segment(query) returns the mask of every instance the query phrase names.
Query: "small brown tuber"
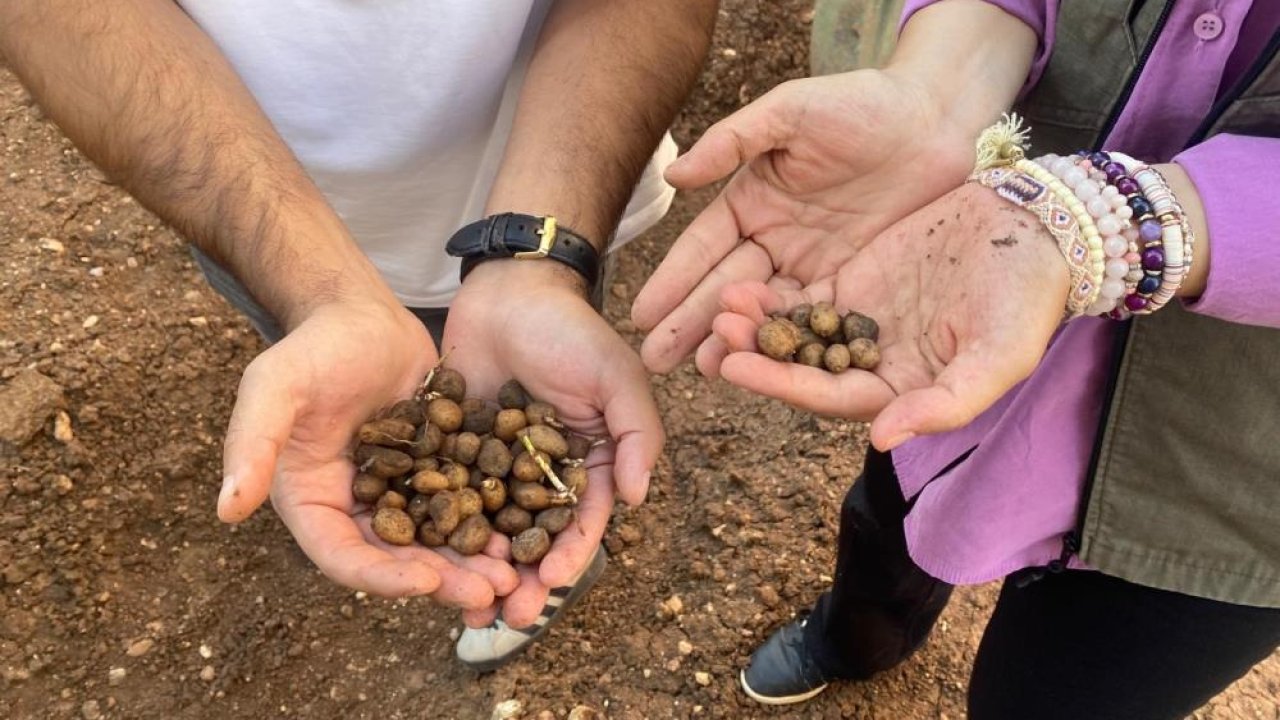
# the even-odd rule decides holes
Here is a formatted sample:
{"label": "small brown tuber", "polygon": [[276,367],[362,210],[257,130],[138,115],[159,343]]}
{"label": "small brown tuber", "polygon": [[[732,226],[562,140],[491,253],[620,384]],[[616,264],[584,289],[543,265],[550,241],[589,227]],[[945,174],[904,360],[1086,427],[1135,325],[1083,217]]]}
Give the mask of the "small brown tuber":
{"label": "small brown tuber", "polygon": [[850,366],[851,360],[851,353],[848,346],[839,343],[830,345],[825,351],[823,358],[823,364],[827,370],[833,373],[839,373],[845,371]]}
{"label": "small brown tuber", "polygon": [[410,545],[413,541],[415,533],[415,527],[413,521],[407,513],[400,509],[386,507],[377,510],[372,519],[371,524],[373,532],[381,539],[390,544],[402,546]]}
{"label": "small brown tuber", "polygon": [[499,390],[497,396],[498,404],[504,409],[516,409],[523,410],[527,405],[529,401],[528,395],[522,385],[517,381],[513,379],[503,384]]}
{"label": "small brown tuber", "polygon": [[512,558],[518,563],[525,564],[533,564],[539,562],[548,552],[551,544],[548,532],[540,527],[533,527],[521,533],[512,540],[511,547]]}
{"label": "small brown tuber", "polygon": [[448,546],[463,556],[479,554],[487,544],[492,533],[490,522],[482,515],[476,514],[468,517],[448,536]]}
{"label": "small brown tuber", "polygon": [[834,307],[830,303],[824,302],[814,303],[810,318],[810,327],[819,337],[830,338],[840,331],[841,319]]}
{"label": "small brown tuber", "polygon": [[539,512],[534,521],[535,526],[543,528],[552,535],[558,534],[566,528],[572,520],[574,515],[573,509],[568,507],[553,507]]}
{"label": "small brown tuber", "polygon": [[530,512],[514,504],[508,504],[500,509],[496,514],[494,520],[494,526],[501,532],[513,537],[533,526],[533,517]]}
{"label": "small brown tuber", "polygon": [[396,450],[375,445],[362,444],[356,448],[355,459],[358,468],[365,473],[384,478],[389,478],[407,473],[413,468],[413,458],[407,454]]}
{"label": "small brown tuber", "polygon": [[353,482],[353,495],[358,502],[369,504],[376,503],[387,490],[388,484],[386,479],[363,473],[358,473]]}
{"label": "small brown tuber", "polygon": [[456,402],[449,398],[438,398],[431,401],[427,407],[427,414],[429,422],[435,425],[444,433],[454,433],[461,428],[463,417],[462,409]]}
{"label": "small brown tuber", "polygon": [[460,403],[466,398],[466,380],[459,371],[444,367],[436,369],[428,388],[429,392],[437,394],[456,403]]}
{"label": "small brown tuber", "polygon": [[824,367],[823,362],[826,346],[822,343],[816,342],[803,345],[798,352],[795,358],[796,362],[812,367],[819,368]]}
{"label": "small brown tuber", "polygon": [[770,358],[781,361],[790,360],[799,347],[800,333],[796,325],[786,318],[772,320],[761,326],[757,332],[757,343],[761,351]]}
{"label": "small brown tuber", "polygon": [[880,349],[874,340],[866,338],[858,338],[847,345],[850,353],[852,366],[861,370],[872,370],[880,363]]}
{"label": "small brown tuber", "polygon": [[504,409],[498,413],[495,419],[493,433],[496,438],[506,443],[512,443],[516,438],[518,433],[528,425],[526,414],[523,409]]}

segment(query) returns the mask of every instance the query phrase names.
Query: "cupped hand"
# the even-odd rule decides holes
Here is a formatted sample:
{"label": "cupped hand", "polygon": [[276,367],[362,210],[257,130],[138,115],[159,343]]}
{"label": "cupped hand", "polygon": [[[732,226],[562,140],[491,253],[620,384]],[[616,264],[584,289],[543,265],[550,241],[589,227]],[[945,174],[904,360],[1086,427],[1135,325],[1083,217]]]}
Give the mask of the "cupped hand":
{"label": "cupped hand", "polygon": [[517,576],[508,564],[483,556],[464,559],[450,551],[438,552],[419,546],[397,547],[381,542],[369,529],[369,513],[356,506],[352,493],[351,439],[359,426],[380,409],[410,396],[436,361],[437,353],[423,325],[391,298],[387,301],[337,301],[319,306],[280,341],[251,362],[241,379],[224,446],[224,481],[218,504],[219,517],[226,522],[242,522],[268,497],[302,549],[328,577],[343,585],[384,596],[428,595],[447,604],[476,609],[494,606],[496,596],[512,591]]}
{"label": "cupped hand", "polygon": [[[553,261],[502,260],[485,263],[472,270],[451,307],[442,348],[448,354],[447,363],[467,376],[468,395],[492,399],[503,382],[514,378],[522,384],[530,396],[555,406],[560,420],[572,431],[592,437],[609,437],[612,441],[593,450],[587,459],[589,486],[576,508],[576,521],[559,534],[536,572],[522,568],[520,586],[503,601],[503,620],[517,628],[533,623],[545,602],[549,589],[571,583],[587,565],[598,548],[612,510],[614,491],[630,505],[644,500],[651,471],[661,451],[664,436],[647,375],[637,355],[588,303],[575,274]],[[464,620],[473,627],[489,624],[497,610],[464,613]]]}
{"label": "cupped hand", "polygon": [[667,170],[667,180],[684,190],[704,186],[742,169],[684,232],[634,302],[633,321],[649,334],[641,351],[646,365],[655,372],[667,372],[702,343],[697,366],[705,373],[714,366],[702,354],[723,351],[714,338],[703,344],[719,306],[720,290],[733,282],[756,281],[781,290],[817,282],[894,222],[960,184],[973,164],[973,137],[947,119],[934,97],[922,86],[890,71],[860,70],[852,73],[787,82],[708,130],[694,147]]}
{"label": "cupped hand", "polygon": [[[871,421],[871,442],[886,451],[913,437],[963,427],[1034,370],[1061,321],[1069,283],[1067,267],[1053,239],[1033,215],[1002,200],[989,189],[969,183],[894,224],[825,279],[800,289],[780,292],[758,282],[738,284],[723,290],[724,311],[714,319],[714,332],[727,349],[727,356],[717,356],[718,373],[734,384],[817,413]],[[778,362],[756,352],[756,330],[771,314],[804,302],[831,301],[841,313],[855,309],[879,321],[881,361],[871,372],[853,369],[837,374],[799,364]]]}

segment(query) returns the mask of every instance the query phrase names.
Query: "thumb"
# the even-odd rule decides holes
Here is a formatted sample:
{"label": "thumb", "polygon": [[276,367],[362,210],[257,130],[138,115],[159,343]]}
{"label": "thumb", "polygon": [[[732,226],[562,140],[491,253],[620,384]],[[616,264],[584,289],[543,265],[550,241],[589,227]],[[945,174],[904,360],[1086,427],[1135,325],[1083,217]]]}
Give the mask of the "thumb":
{"label": "thumb", "polygon": [[793,135],[796,113],[800,106],[792,83],[784,83],[750,104],[710,127],[689,151],[668,166],[664,176],[669,183],[681,189],[694,189],[722,179],[765,152],[782,147]]}
{"label": "thumb", "polygon": [[223,463],[223,483],[217,506],[218,517],[224,522],[237,523],[249,517],[268,497],[278,455],[291,434],[295,411],[289,385],[282,380],[290,374],[279,372],[276,352],[280,345],[263,353],[250,364],[242,377],[224,442]]}
{"label": "thumb", "polygon": [[1016,349],[991,347],[980,351],[975,349],[962,351],[947,365],[930,386],[906,392],[891,401],[872,423],[869,439],[878,450],[889,451],[918,435],[940,433],[964,427],[993,405],[1016,384],[1024,379],[1034,370],[1036,359],[1027,357]]}
{"label": "thumb", "polygon": [[604,390],[604,416],[610,435],[615,439],[614,482],[620,497],[630,505],[638,505],[645,499],[651,472],[657,461],[666,440],[656,405],[651,395],[648,377],[640,367],[638,359],[632,358],[630,362],[619,363],[617,372],[606,378]]}

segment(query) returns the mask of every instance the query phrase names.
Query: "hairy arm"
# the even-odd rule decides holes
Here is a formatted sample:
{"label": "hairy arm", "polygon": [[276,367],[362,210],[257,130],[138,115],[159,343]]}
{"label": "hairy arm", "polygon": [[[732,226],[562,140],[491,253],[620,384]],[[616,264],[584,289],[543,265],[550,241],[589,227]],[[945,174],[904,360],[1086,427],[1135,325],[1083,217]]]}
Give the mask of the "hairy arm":
{"label": "hairy arm", "polygon": [[391,295],[217,47],[172,0],[8,0],[0,5],[0,53],[49,115],[93,162],[185,237],[232,271],[289,330],[319,304],[348,295],[392,301]]}
{"label": "hairy arm", "polygon": [[510,140],[489,201],[488,212],[510,211],[556,215],[561,222],[589,238],[601,250],[618,222],[641,173],[697,78],[710,42],[717,4],[716,0],[560,0],[553,5],[543,27],[521,95]]}
{"label": "hairy arm", "polygon": [[[708,47],[716,6],[715,0],[557,0],[545,22],[521,93],[512,133],[486,211],[551,214],[604,249],[647,162],[692,85]],[[468,387],[483,396],[512,376],[533,395],[554,405],[565,423],[582,434],[613,437],[613,446],[595,450],[587,463],[592,482],[578,509],[578,531],[563,532],[535,575],[528,572],[503,604],[503,619],[516,628],[534,622],[551,588],[569,584],[593,557],[608,521],[614,490],[630,504],[642,501],[664,438],[646,374],[634,352],[584,300],[582,278],[557,262],[507,259],[483,263],[469,274],[451,309],[443,343],[459,366],[468,368]],[[465,618],[473,627],[491,622],[495,607]],[[495,297],[515,298],[517,302],[493,302]]]}

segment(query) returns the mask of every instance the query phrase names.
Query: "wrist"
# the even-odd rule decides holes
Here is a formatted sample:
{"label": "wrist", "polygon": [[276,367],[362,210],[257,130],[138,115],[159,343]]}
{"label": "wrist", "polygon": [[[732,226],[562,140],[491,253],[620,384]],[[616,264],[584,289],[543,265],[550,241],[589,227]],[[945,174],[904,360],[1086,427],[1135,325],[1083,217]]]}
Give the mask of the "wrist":
{"label": "wrist", "polygon": [[500,292],[509,297],[519,297],[532,293],[566,293],[585,301],[589,301],[591,291],[582,275],[566,265],[548,258],[527,260],[512,258],[486,260],[473,268],[462,283],[463,290],[468,292],[480,288],[495,294]]}
{"label": "wrist", "polygon": [[975,0],[949,0],[926,7],[915,13],[904,26],[896,48],[884,69],[889,76],[916,85],[933,102],[941,119],[974,137],[1010,107],[1028,78],[1039,41],[1035,30],[1019,19],[988,3]]}
{"label": "wrist", "polygon": [[372,263],[363,253],[335,213],[322,200],[315,202],[280,202],[271,224],[258,223],[248,232],[237,231],[248,223],[227,222],[216,241],[199,243],[202,249],[243,283],[255,300],[268,310],[286,332],[298,326],[319,308],[343,303],[374,304],[400,307],[399,302]]}
{"label": "wrist", "polygon": [[1176,163],[1169,163],[1155,166],[1166,179],[1171,190],[1184,211],[1195,237],[1192,260],[1189,270],[1177,292],[1175,297],[1192,299],[1202,296],[1207,285],[1210,268],[1210,238],[1204,208],[1194,184],[1184,169]]}

